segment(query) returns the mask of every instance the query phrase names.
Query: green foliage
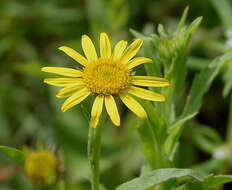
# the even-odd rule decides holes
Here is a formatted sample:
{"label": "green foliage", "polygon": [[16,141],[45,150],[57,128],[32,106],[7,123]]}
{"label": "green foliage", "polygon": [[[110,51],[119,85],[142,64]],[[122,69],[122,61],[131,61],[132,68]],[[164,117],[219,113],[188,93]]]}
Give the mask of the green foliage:
{"label": "green foliage", "polygon": [[10,158],[17,163],[22,164],[24,163],[25,158],[25,154],[21,151],[17,149],[5,146],[0,146],[0,151],[4,153]]}
{"label": "green foliage", "polygon": [[[149,114],[148,115],[148,123],[143,123],[139,126],[138,131],[140,135],[142,146],[142,151],[152,169],[174,166],[175,164],[175,159],[179,144],[179,139],[183,131],[184,124],[189,120],[194,118],[199,111],[202,105],[202,101],[203,97],[208,90],[221,69],[227,64],[232,61],[232,53],[229,51],[221,56],[219,56],[202,68],[199,74],[195,76],[185,104],[182,109],[181,113],[178,116],[176,110],[178,106],[177,98],[182,90],[183,89],[187,74],[187,52],[186,50],[192,36],[198,28],[202,18],[200,17],[196,19],[188,26],[184,26],[187,17],[188,7],[183,14],[183,15],[176,31],[169,33],[165,33],[164,27],[161,25],[158,26],[158,34],[150,34],[148,37],[133,30],[131,30],[132,34],[143,39],[145,43],[143,50],[143,55],[147,56],[159,61],[155,64],[149,64],[145,65],[145,69],[148,75],[158,76],[162,76],[162,70],[164,71],[163,75],[170,80],[170,87],[160,91],[167,99],[165,104],[157,104],[155,109],[152,104],[141,101],[140,102]],[[208,137],[200,136],[196,137],[199,147],[213,155],[217,148],[222,142],[215,144],[213,138],[219,138],[211,129],[208,134],[212,138],[212,141],[208,140]],[[164,183],[163,187],[170,186],[170,183]],[[184,184],[181,189],[188,188]],[[200,135],[200,130],[195,133]],[[198,187],[202,185],[194,184]]]}
{"label": "green foliage", "polygon": [[169,129],[169,136],[167,140],[166,149],[168,153],[170,153],[175,143],[176,142],[180,132],[181,132],[181,128],[186,121],[194,117],[198,112],[201,106],[203,96],[207,91],[212,83],[212,82],[217,75],[221,67],[232,60],[232,53],[230,52],[222,56],[218,57],[214,60],[204,69],[196,76],[194,80],[185,106],[180,118],[176,120]]}
{"label": "green foliage", "polygon": [[232,52],[229,52],[224,55],[219,57],[218,57],[214,60],[204,69],[196,76],[193,82],[193,84],[187,100],[186,105],[182,114],[182,117],[185,117],[199,111],[200,107],[201,107],[202,99],[203,96],[207,91],[212,83],[212,82],[217,75],[219,71],[225,64],[230,62],[232,59]]}
{"label": "green foliage", "polygon": [[[169,132],[169,130],[172,130],[171,123],[175,123],[177,121],[175,111],[175,100],[177,96],[180,92],[182,88],[187,74],[186,59],[187,56],[186,53],[187,46],[193,34],[198,27],[201,21],[200,17],[193,21],[188,28],[183,25],[187,17],[188,7],[184,13],[177,29],[174,33],[166,34],[162,25],[158,25],[158,34],[152,34],[148,37],[142,35],[137,32],[133,31],[131,32],[137,37],[142,37],[145,41],[145,47],[143,50],[145,56],[152,55],[151,49],[155,52],[154,60],[158,60],[159,62],[155,64],[160,66],[159,67],[152,64],[145,66],[148,75],[159,76],[161,73],[161,65],[164,69],[164,73],[165,77],[169,79],[171,84],[169,87],[161,91],[166,97],[166,103],[159,105],[155,108],[150,104],[143,102],[142,103],[148,113],[148,115],[154,138],[157,140],[158,145],[154,146],[150,139],[151,149],[160,149],[160,151],[156,150],[152,154],[158,156],[158,163],[162,160],[166,161],[172,152],[174,143],[177,141],[177,138],[180,134],[179,127],[177,131],[175,126],[173,132]],[[188,114],[186,118],[180,119],[181,125],[182,126],[186,120],[191,118],[196,114],[191,112],[191,116]],[[145,130],[148,126],[142,127],[141,125],[140,130],[140,136],[142,136],[141,129]],[[167,134],[167,129],[168,129],[169,134]],[[143,143],[148,144],[147,142],[141,142]],[[143,135],[147,137],[149,135]],[[149,150],[144,152],[150,152]],[[145,137],[140,137],[143,139]],[[153,168],[157,167],[151,166]],[[168,167],[169,165],[167,161]]]}
{"label": "green foliage", "polygon": [[162,169],[154,170],[151,172],[149,172],[140,177],[134,179],[130,181],[123,184],[116,188],[116,190],[131,190],[135,189],[140,190],[145,190],[152,187],[155,188],[155,186],[168,180],[175,178],[179,178],[183,177],[188,176],[192,177],[193,179],[188,179],[191,181],[194,179],[200,181],[203,181],[203,176],[190,169],[183,169],[169,168],[167,169]]}
{"label": "green foliage", "polygon": [[212,176],[213,175],[209,176],[205,179],[205,181],[200,184],[202,185],[204,190],[207,189],[209,189],[221,184],[225,183],[230,182],[232,181],[232,176],[230,175],[224,175]]}
{"label": "green foliage", "polygon": [[[205,176],[193,170],[189,169],[188,169],[166,168],[168,169],[159,169],[148,172],[140,177],[136,178],[117,187],[116,190],[131,190],[135,189],[140,190],[146,190],[150,188],[154,188],[158,185],[164,183],[164,182],[169,180],[178,178],[180,183],[181,179],[184,179],[185,184],[178,187],[177,183],[176,185],[176,189],[181,190],[208,190],[221,184],[229,182],[232,182],[232,176],[230,175],[222,175],[212,176],[214,175]],[[192,178],[182,178],[187,176]]]}
{"label": "green foliage", "polygon": [[198,125],[198,127],[195,123],[195,131],[193,134],[193,139],[198,147],[203,151],[207,153],[212,154],[215,152],[216,148],[217,148],[222,145],[223,141],[222,137],[220,135],[216,130],[211,127],[202,125]]}
{"label": "green foliage", "polygon": [[230,182],[232,181],[232,176],[230,175],[219,175],[215,176],[211,175],[206,177],[205,177],[203,181],[201,182],[196,182],[188,183],[177,188],[179,190],[193,190],[197,189],[202,190],[208,190],[217,187],[221,184],[225,183]]}

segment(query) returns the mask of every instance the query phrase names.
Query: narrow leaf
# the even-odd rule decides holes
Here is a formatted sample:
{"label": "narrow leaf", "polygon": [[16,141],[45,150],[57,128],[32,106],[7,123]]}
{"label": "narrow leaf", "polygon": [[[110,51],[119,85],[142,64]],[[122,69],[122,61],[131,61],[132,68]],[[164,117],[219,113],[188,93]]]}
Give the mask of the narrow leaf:
{"label": "narrow leaf", "polygon": [[0,151],[3,152],[10,158],[14,161],[20,164],[22,164],[24,162],[25,158],[25,156],[23,152],[17,149],[5,146],[0,146]]}
{"label": "narrow leaf", "polygon": [[232,60],[232,52],[228,52],[230,53],[227,53],[222,56],[218,57],[215,59],[204,69],[196,76],[193,82],[193,84],[187,100],[187,102],[183,112],[182,117],[185,117],[199,111],[200,107],[201,107],[203,95],[207,92],[210,86],[217,75],[219,71],[222,67],[224,65]]}
{"label": "narrow leaf", "polygon": [[183,124],[187,121],[195,116],[198,112],[201,106],[202,102],[203,96],[208,90],[219,71],[222,67],[224,65],[232,60],[232,51],[214,59],[205,69],[203,69],[194,79],[193,84],[188,97],[187,100],[184,110],[180,117],[172,125],[169,129],[169,135],[166,141],[165,146],[166,151],[169,155],[171,152],[172,148],[177,140],[181,132]]}
{"label": "narrow leaf", "polygon": [[186,7],[183,13],[180,21],[178,27],[177,32],[179,33],[182,28],[183,28],[188,15],[189,7]]}

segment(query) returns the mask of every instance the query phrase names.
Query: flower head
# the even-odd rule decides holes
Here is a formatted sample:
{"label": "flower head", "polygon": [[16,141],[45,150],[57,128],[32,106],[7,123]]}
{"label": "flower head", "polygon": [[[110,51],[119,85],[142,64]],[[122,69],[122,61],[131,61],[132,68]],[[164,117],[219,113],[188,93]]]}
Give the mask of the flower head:
{"label": "flower head", "polygon": [[51,152],[43,150],[44,151],[39,151],[30,153],[26,158],[24,165],[24,170],[27,176],[34,182],[38,184],[49,185],[55,182],[57,175],[57,170],[58,162],[56,158]]}
{"label": "flower head", "polygon": [[120,119],[117,107],[114,98],[114,96],[118,95],[124,104],[141,119],[147,119],[147,114],[143,108],[131,95],[148,100],[155,101],[163,101],[165,100],[164,96],[137,86],[152,87],[163,87],[169,85],[169,81],[163,78],[147,76],[131,76],[131,70],[140,64],[152,62],[151,58],[139,57],[133,58],[139,50],[142,45],[143,41],[140,39],[135,40],[127,49],[127,42],[122,40],[117,43],[112,52],[110,41],[106,33],[101,33],[100,38],[100,57],[98,57],[94,46],[91,40],[87,35],[83,35],[81,41],[83,50],[86,57],[84,57],[74,50],[65,46],[58,48],[83,66],[82,70],[60,67],[43,67],[42,71],[66,76],[66,78],[46,78],[44,82],[51,85],[63,87],[62,89],[57,92],[56,97],[60,98],[64,98],[68,97],[61,107],[63,112],[78,104],[93,93],[96,97],[92,107],[90,126],[94,128],[97,126],[104,104],[109,115],[114,125],[119,126],[120,124]]}

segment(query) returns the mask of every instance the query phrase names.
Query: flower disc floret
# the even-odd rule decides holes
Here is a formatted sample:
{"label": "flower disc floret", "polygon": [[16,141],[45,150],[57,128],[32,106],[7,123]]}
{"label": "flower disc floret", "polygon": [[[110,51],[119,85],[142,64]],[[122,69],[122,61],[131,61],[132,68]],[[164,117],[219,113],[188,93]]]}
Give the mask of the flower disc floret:
{"label": "flower disc floret", "polygon": [[85,83],[87,88],[92,92],[98,94],[108,95],[117,94],[128,85],[129,77],[129,71],[126,67],[126,66],[122,64],[118,61],[114,61],[110,59],[99,59],[98,61],[92,62],[84,68],[83,77]]}

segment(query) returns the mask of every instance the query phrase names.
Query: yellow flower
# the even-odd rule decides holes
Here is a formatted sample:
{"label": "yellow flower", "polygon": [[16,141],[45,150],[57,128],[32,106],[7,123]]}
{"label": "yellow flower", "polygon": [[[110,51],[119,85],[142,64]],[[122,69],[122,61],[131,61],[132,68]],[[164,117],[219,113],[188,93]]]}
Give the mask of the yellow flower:
{"label": "yellow flower", "polygon": [[57,170],[58,162],[56,158],[51,152],[47,151],[44,150],[44,151],[33,152],[29,154],[26,158],[24,165],[24,170],[27,176],[34,182],[38,184],[40,184],[47,185],[52,184],[55,182],[57,175]]}
{"label": "yellow flower", "polygon": [[57,92],[56,97],[59,98],[64,98],[68,97],[61,107],[63,112],[78,104],[86,98],[92,93],[97,96],[96,97],[92,107],[90,126],[94,128],[97,126],[102,110],[104,102],[107,112],[115,126],[120,126],[120,119],[117,107],[114,99],[114,95],[118,95],[124,104],[141,119],[147,119],[147,114],[143,108],[131,95],[148,100],[155,101],[165,101],[164,96],[137,86],[152,87],[160,87],[169,86],[169,81],[163,78],[147,76],[135,76],[131,75],[131,70],[138,65],[145,63],[152,62],[151,58],[139,57],[133,58],[139,50],[143,42],[140,38],[136,40],[126,49],[127,43],[126,41],[119,41],[115,46],[113,52],[111,50],[111,46],[110,41],[106,33],[100,33],[100,59],[91,40],[87,35],[83,35],[81,41],[83,50],[86,58],[81,55],[77,52],[69,47],[63,46],[58,48],[83,66],[82,70],[60,67],[43,67],[42,71],[66,76],[66,78],[46,78],[44,82],[51,85],[65,87]]}

